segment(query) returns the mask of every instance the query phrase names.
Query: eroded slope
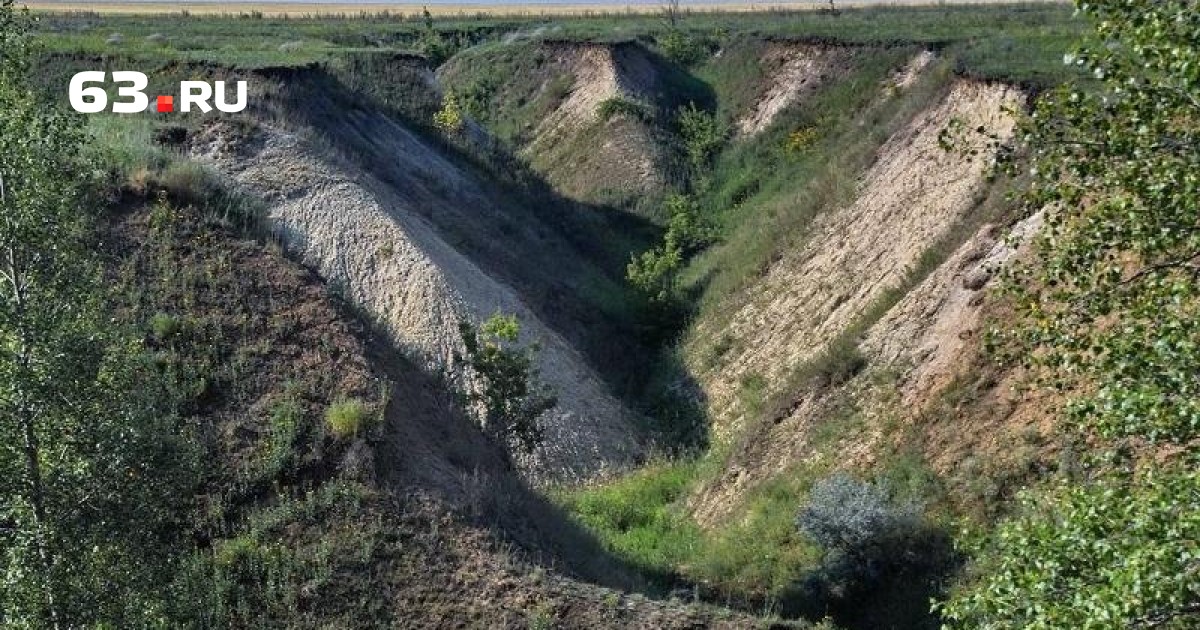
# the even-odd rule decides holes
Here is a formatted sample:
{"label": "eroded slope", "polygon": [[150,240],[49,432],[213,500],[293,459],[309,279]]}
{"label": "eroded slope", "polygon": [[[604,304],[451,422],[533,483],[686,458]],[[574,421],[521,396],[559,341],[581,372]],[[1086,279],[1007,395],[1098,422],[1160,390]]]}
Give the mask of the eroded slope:
{"label": "eroded slope", "polygon": [[629,465],[640,451],[630,426],[630,415],[585,361],[560,334],[545,324],[523,296],[446,242],[425,216],[445,212],[504,213],[504,207],[493,203],[471,174],[440,155],[436,149],[386,117],[368,112],[347,112],[344,129],[364,135],[380,156],[391,156],[384,180],[358,168],[314,136],[266,123],[247,132],[228,125],[211,126],[191,142],[195,157],[212,166],[267,203],[269,216],[289,248],[369,315],[405,351],[420,359],[430,371],[447,371],[451,383],[467,377],[457,357],[464,353],[458,327],[461,319],[481,320],[497,312],[517,314],[526,339],[542,344],[539,366],[544,379],[556,390],[560,404],[543,418],[547,433],[543,448],[520,460],[521,467],[534,479],[578,480]]}
{"label": "eroded slope", "polygon": [[879,151],[876,164],[864,176],[855,202],[820,216],[803,244],[770,267],[761,281],[739,296],[731,316],[700,323],[698,339],[725,339],[726,352],[710,367],[697,366],[719,435],[735,434],[745,413],[738,394],[743,383],[762,380],[768,393],[787,384],[790,369],[812,358],[888,291],[898,287],[926,249],[974,206],[992,154],[982,146],[974,154],[947,151],[938,141],[943,130],[955,119],[968,129],[983,128],[1003,139],[1012,133],[1013,122],[1007,110],[1020,102],[1020,93],[1006,86],[959,81],[940,100],[893,137]]}
{"label": "eroded slope", "polygon": [[[470,628],[525,628],[531,625],[628,628],[751,627],[753,619],[727,611],[650,599],[573,579],[566,573],[626,586],[635,579],[556,514],[530,510],[535,500],[504,464],[496,446],[474,428],[439,381],[367,331],[317,277],[270,246],[249,239],[195,207],[145,206],[140,199],[103,218],[110,281],[131,291],[119,314],[133,322],[174,321],[176,326],[150,325],[146,341],[165,368],[191,366],[176,373],[183,385],[201,369],[206,384],[184,408],[210,466],[197,489],[197,519],[179,572],[212,565],[210,599],[184,603],[199,608],[204,625],[241,627]],[[326,420],[325,411],[337,400],[360,400],[368,411],[355,433],[338,433]],[[461,491],[487,478],[489,496]]]}
{"label": "eroded slope", "polygon": [[[988,463],[988,478],[1012,473],[994,468],[1012,467],[1007,452],[1041,420],[1037,404],[1014,388],[1021,376],[982,366],[980,355],[986,312],[997,308],[987,291],[995,277],[1029,242],[1041,222],[1038,214],[1006,231],[987,223],[874,323],[858,343],[868,367],[847,382],[803,390],[776,420],[748,428],[723,474],[703,486],[691,500],[698,519],[711,524],[730,517],[738,508],[740,495],[798,465],[876,471],[880,459],[903,448],[916,448],[933,470],[953,484],[965,476],[985,477],[984,470],[960,470]],[[970,488],[951,487],[951,500],[960,504],[973,500]],[[982,378],[981,391],[968,400],[964,393],[951,390]],[[827,427],[840,422],[851,428],[848,435],[831,434]]]}
{"label": "eroded slope", "polygon": [[799,104],[829,82],[835,80],[849,72],[855,52],[854,48],[779,41],[768,44],[758,61],[764,73],[763,89],[748,110],[740,114],[734,124],[737,134],[742,137],[755,135],[766,129],[784,109]]}
{"label": "eroded slope", "polygon": [[510,44],[480,51],[470,51],[452,60],[438,72],[443,84],[476,105],[476,114],[489,129],[507,142],[557,189],[567,196],[582,201],[640,207],[645,197],[658,195],[667,181],[667,158],[659,135],[649,120],[667,96],[662,62],[639,44],[547,41]]}

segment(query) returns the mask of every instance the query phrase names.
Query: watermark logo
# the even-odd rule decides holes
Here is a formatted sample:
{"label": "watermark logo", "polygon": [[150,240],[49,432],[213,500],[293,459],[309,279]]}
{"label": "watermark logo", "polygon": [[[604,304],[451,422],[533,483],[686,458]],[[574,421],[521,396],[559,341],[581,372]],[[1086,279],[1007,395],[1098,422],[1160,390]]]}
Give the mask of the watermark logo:
{"label": "watermark logo", "polygon": [[[158,113],[174,112],[177,104],[180,112],[188,113],[194,110],[205,113],[215,110],[227,113],[239,112],[245,109],[247,101],[246,81],[236,81],[234,101],[229,102],[225,81],[206,82],[208,81],[180,81],[177,101],[174,95],[158,95],[153,106]],[[109,77],[102,71],[83,71],[74,75],[70,81],[68,94],[71,107],[80,113],[97,113],[109,108],[109,95],[103,85]],[[114,71],[109,73],[112,83],[117,84],[117,93],[111,104],[111,111],[115,113],[140,113],[151,109],[150,98],[143,92],[149,83],[145,74],[137,71]]]}

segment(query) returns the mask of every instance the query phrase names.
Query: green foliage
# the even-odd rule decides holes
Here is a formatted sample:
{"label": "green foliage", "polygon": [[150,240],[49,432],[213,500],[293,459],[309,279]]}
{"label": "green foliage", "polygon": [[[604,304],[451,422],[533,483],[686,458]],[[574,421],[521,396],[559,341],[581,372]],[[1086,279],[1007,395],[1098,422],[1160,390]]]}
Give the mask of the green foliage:
{"label": "green foliage", "polygon": [[668,218],[667,230],[664,235],[662,244],[633,257],[627,267],[626,277],[633,286],[657,303],[666,303],[672,298],[677,274],[688,257],[710,244],[713,238],[713,230],[702,221],[695,203],[690,197],[677,193],[668,195],[663,204],[663,212]]}
{"label": "green foliage", "polygon": [[820,135],[814,127],[803,127],[790,133],[787,138],[785,146],[788,151],[794,153],[799,153],[809,149],[816,141]]}
{"label": "green foliage", "polygon": [[626,277],[633,286],[657,302],[666,302],[671,296],[674,288],[675,276],[683,261],[682,253],[677,242],[667,238],[663,244],[634,256],[627,266]]}
{"label": "green foliage", "polygon": [[[940,94],[951,75],[941,68],[927,74],[899,98],[878,99],[877,85],[912,55],[912,49],[867,50],[855,57],[855,68],[817,92],[800,107],[785,109],[777,118],[777,123],[758,135],[732,142],[719,152],[694,193],[701,217],[714,228],[720,243],[693,257],[679,276],[681,287],[700,290],[698,309],[701,319],[724,312],[724,301],[761,275],[774,259],[803,242],[814,219],[822,212],[851,201],[857,190],[858,176],[874,159],[879,146]],[[723,99],[746,99],[746,108],[758,93],[751,85],[741,85],[740,78],[750,74],[762,52],[761,46],[742,42],[697,71],[717,83],[718,103]],[[809,127],[819,132],[803,152],[786,149],[788,131]],[[724,112],[725,121],[736,112]]]}
{"label": "green foliage", "polygon": [[363,401],[356,398],[335,400],[328,408],[325,413],[325,422],[334,436],[340,439],[345,439],[357,437],[360,431],[367,427],[372,419],[372,415],[369,408]]}
{"label": "green foliage", "polygon": [[1100,90],[1068,85],[1040,103],[1025,131],[1036,153],[1036,179],[1029,203],[1032,208],[1048,208],[1037,262],[1022,269],[1020,300],[1029,325],[1021,330],[1027,344],[1045,349],[1038,362],[1063,375],[1080,375],[1099,386],[1095,393],[1075,400],[1070,416],[1110,438],[1135,435],[1157,441],[1187,442],[1200,434],[1200,383],[1193,368],[1200,360],[1200,321],[1194,316],[1200,300],[1196,261],[1200,254],[1200,233],[1196,229],[1200,196],[1200,73],[1200,46],[1194,38],[1200,19],[1191,2],[1104,2],[1081,5],[1098,24],[1097,40],[1069,58],[1103,81]]}
{"label": "green foliage", "polygon": [[468,401],[483,408],[485,428],[500,445],[513,444],[530,452],[542,441],[542,431],[537,421],[540,415],[554,407],[558,403],[550,389],[538,381],[535,359],[538,348],[536,344],[524,348],[516,347],[520,332],[520,326],[516,316],[495,313],[477,329],[466,321],[460,323],[460,331],[466,352],[466,363],[480,382],[478,387],[469,389],[466,395]]}
{"label": "green foliage", "polygon": [[155,314],[150,321],[150,329],[151,333],[156,340],[161,343],[168,342],[182,331],[182,323],[178,318],[162,312]]}
{"label": "green foliage", "polygon": [[815,483],[807,503],[796,518],[797,526],[825,549],[846,555],[867,559],[885,553],[894,539],[907,535],[919,522],[920,508],[914,504],[895,501],[886,488],[857,480],[845,473],[836,473]]}
{"label": "green foliage", "polygon": [[665,463],[648,466],[611,484],[569,494],[563,497],[564,506],[583,524],[598,535],[608,549],[649,572],[665,571],[685,563],[697,553],[701,545],[700,531],[679,508],[677,502],[686,497],[694,476],[694,465]]}
{"label": "green foliage", "polygon": [[264,469],[262,474],[269,478],[274,478],[288,471],[296,459],[296,450],[303,431],[303,409],[294,397],[291,396],[275,404],[270,411],[269,437],[266,444],[266,452],[263,459]]}
{"label": "green foliage", "polygon": [[676,123],[689,164],[696,174],[704,172],[717,152],[724,143],[728,134],[728,129],[711,113],[697,108],[693,102],[678,110],[676,118]]}
{"label": "green foliage", "polygon": [[28,86],[29,21],[7,0],[0,4],[0,221],[0,400],[0,580],[0,622],[11,627],[147,626],[162,624],[172,551],[179,542],[198,472],[194,443],[155,393],[161,381],[133,335],[102,312],[100,266],[90,246],[91,169],[81,150],[85,137],[81,121],[40,99]]}
{"label": "green foliage", "polygon": [[[1200,435],[1200,384],[1195,367],[1200,359],[1198,260],[1200,251],[1200,55],[1200,16],[1193,1],[1137,1],[1080,2],[1080,11],[1095,23],[1096,35],[1065,61],[1091,72],[1095,83],[1065,86],[1042,99],[1022,129],[1033,164],[1034,182],[1026,201],[1031,210],[1045,211],[1045,225],[1033,260],[1015,270],[1010,279],[1020,318],[1012,330],[994,332],[998,347],[1013,348],[1043,375],[1043,385],[1067,395],[1066,415],[1079,437],[1096,446],[1081,462],[1091,479],[1077,486],[1066,482],[1026,493],[1021,512],[973,547],[977,560],[973,579],[943,606],[945,614],[957,627],[1193,627],[1200,612],[1200,576],[1196,571],[1200,478],[1195,474],[1196,440]],[[1178,450],[1164,463],[1107,455],[1108,450],[1129,454],[1131,446],[1154,448],[1165,443]]]}
{"label": "green foliage", "polygon": [[716,43],[710,39],[696,34],[678,29],[671,28],[657,38],[657,44],[667,58],[683,66],[691,66],[704,60],[716,47]]}
{"label": "green foliage", "polygon": [[688,514],[683,503],[706,472],[705,461],[682,461],[655,464],[604,485],[563,494],[559,502],[618,556],[642,568],[665,591],[681,577],[704,586],[706,593],[720,600],[763,604],[787,597],[793,586],[817,566],[820,559],[816,549],[794,526],[796,504],[805,496],[810,479],[806,474],[784,475],[745,497],[745,509],[740,518],[711,529],[701,529]]}
{"label": "green foliage", "polygon": [[959,592],[941,609],[951,626],[967,628],[1192,628],[1200,611],[1200,580],[1197,576],[1197,542],[1200,538],[1200,474],[1193,463],[1131,476],[1126,473],[1111,474],[1080,484],[1063,481],[1045,489],[1022,493],[1018,515],[1002,523],[994,533],[967,545],[976,558],[970,574],[983,582]]}
{"label": "green foliage", "polygon": [[643,122],[650,122],[653,116],[651,109],[645,104],[618,96],[613,96],[602,101],[597,108],[597,116],[601,119],[607,121],[618,116],[625,116]]}
{"label": "green foliage", "polygon": [[455,93],[450,89],[443,97],[442,108],[433,115],[433,122],[435,127],[445,133],[453,134],[460,133],[463,129],[465,124],[465,120],[462,108]]}
{"label": "green foliage", "polygon": [[556,616],[553,605],[549,602],[545,602],[529,610],[527,614],[528,630],[550,630],[555,627]]}

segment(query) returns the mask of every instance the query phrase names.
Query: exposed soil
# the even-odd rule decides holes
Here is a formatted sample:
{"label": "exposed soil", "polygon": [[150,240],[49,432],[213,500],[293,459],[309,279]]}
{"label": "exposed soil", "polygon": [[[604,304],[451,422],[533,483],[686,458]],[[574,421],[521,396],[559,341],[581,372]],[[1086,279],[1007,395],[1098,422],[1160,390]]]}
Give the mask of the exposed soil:
{"label": "exposed soil", "polygon": [[546,88],[554,78],[566,75],[572,79],[567,96],[536,127],[533,140],[521,151],[566,196],[587,201],[617,197],[634,197],[655,192],[664,184],[663,163],[665,158],[648,125],[627,115],[618,115],[606,120],[600,116],[600,106],[607,99],[621,98],[652,108],[658,81],[656,67],[640,46],[564,42],[543,45],[548,58],[543,70],[546,77],[542,89]]}
{"label": "exposed soil", "polygon": [[702,335],[712,339],[724,334],[734,340],[733,346],[714,367],[699,372],[718,436],[736,434],[744,416],[738,394],[740,384],[749,377],[765,379],[768,393],[785,384],[790,369],[818,355],[830,341],[857,319],[885,292],[898,287],[929,245],[939,239],[961,217],[972,210],[984,185],[986,166],[991,162],[993,149],[975,135],[962,140],[976,146],[948,152],[938,140],[951,121],[959,121],[964,129],[984,128],[1002,140],[1012,134],[1013,122],[1008,110],[1020,102],[1020,92],[1005,86],[959,81],[937,103],[888,140],[880,150],[875,165],[863,176],[858,197],[851,205],[820,215],[804,243],[770,267],[761,281],[738,297],[734,315],[725,330],[706,330],[707,322],[699,324]]}
{"label": "exposed soil", "polygon": [[[982,332],[991,281],[1031,239],[1040,224],[1041,215],[1033,215],[1002,235],[995,226],[986,225],[870,328],[859,345],[872,367],[844,385],[804,392],[791,410],[775,422],[750,429],[751,434],[742,440],[728,470],[693,498],[693,506],[701,521],[712,525],[736,513],[739,495],[799,462],[815,463],[814,458],[836,454],[837,460],[824,462],[835,467],[870,471],[881,455],[912,440],[935,472],[953,481],[967,476],[997,478],[1021,473],[1002,469],[1031,465],[1033,459],[1045,459],[1046,453],[1014,452],[1034,432],[1043,437],[1050,427],[1040,426],[1049,414],[1038,412],[1044,401],[1032,401],[1015,386],[1021,381],[1020,373],[999,371],[982,357]],[[852,438],[823,449],[813,448],[813,436],[822,424],[843,413],[861,414]],[[951,488],[954,501],[971,501],[970,488]],[[947,392],[950,387],[979,389],[973,393]],[[1016,463],[1014,454],[1029,460]]]}
{"label": "exposed soil", "polygon": [[784,42],[773,42],[764,52],[760,61],[766,74],[766,89],[749,112],[742,115],[734,124],[738,136],[752,136],[765,130],[784,109],[804,101],[819,90],[823,86],[848,72],[854,52],[852,48]]}
{"label": "exposed soil", "polygon": [[229,177],[246,191],[266,201],[269,218],[288,248],[390,334],[395,344],[430,371],[448,371],[450,382],[463,382],[462,343],[457,324],[463,317],[479,321],[499,311],[518,315],[525,339],[541,343],[539,366],[544,379],[558,392],[559,405],[545,415],[546,444],[529,457],[519,457],[521,468],[537,480],[580,480],[631,464],[639,449],[629,425],[629,415],[574,349],[559,334],[544,324],[514,290],[497,280],[443,240],[421,214],[448,204],[471,203],[489,206],[472,178],[405,129],[381,116],[359,121],[361,132],[381,143],[390,143],[396,162],[390,166],[406,174],[408,186],[398,188],[362,172],[303,134],[264,124],[248,135],[220,123],[207,127],[192,142],[193,155]]}
{"label": "exposed soil", "polygon": [[922,73],[937,57],[932,51],[925,50],[914,56],[907,64],[890,79],[889,83],[889,87],[894,90],[903,90],[909,88],[915,83]]}
{"label": "exposed soil", "polygon": [[[263,610],[260,618],[299,628],[353,623],[355,627],[458,628],[524,628],[540,623],[556,627],[753,628],[753,618],[725,610],[633,595],[572,579],[571,574],[628,586],[637,585],[633,574],[605,556],[591,540],[536,500],[508,470],[500,451],[473,426],[438,380],[363,328],[314,274],[290,261],[276,248],[237,236],[233,230],[188,208],[155,214],[136,203],[107,223],[104,242],[115,282],[136,277],[141,293],[133,298],[131,317],[143,317],[147,299],[177,303],[180,309],[167,313],[184,323],[171,340],[150,338],[147,343],[194,344],[235,355],[237,380],[218,380],[194,412],[216,455],[214,478],[253,467],[271,433],[271,408],[281,400],[297,397],[308,427],[338,397],[358,397],[378,409],[385,387],[390,388],[384,424],[347,442],[326,437],[296,452],[296,467],[305,478],[289,480],[312,491],[336,476],[351,476],[372,488],[349,523],[344,515],[328,514],[316,523],[302,520],[286,524],[276,540],[296,549],[317,547],[339,553],[367,554],[364,561],[336,557],[337,578],[320,586],[305,584],[285,619]],[[264,509],[279,498],[264,492],[246,497]],[[354,529],[374,532],[356,548],[339,547],[356,540]]]}

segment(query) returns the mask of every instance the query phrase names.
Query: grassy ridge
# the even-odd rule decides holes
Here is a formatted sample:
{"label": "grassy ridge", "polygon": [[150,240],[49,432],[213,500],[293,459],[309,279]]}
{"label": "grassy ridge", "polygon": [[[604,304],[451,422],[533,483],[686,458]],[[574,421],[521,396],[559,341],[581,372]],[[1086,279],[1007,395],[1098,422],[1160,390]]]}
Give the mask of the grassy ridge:
{"label": "grassy ridge", "polygon": [[[1002,79],[1045,85],[1067,76],[1060,57],[1087,24],[1072,18],[1071,7],[1051,2],[1007,5],[916,7],[877,7],[845,9],[836,15],[804,11],[686,15],[681,26],[685,31],[723,37],[733,33],[772,37],[823,39],[852,43],[914,43],[953,50],[962,63],[961,71],[987,78]],[[342,52],[369,50],[420,50],[427,28],[422,16],[378,13],[347,16],[288,17],[187,15],[105,15],[94,13],[62,14],[44,14],[39,27],[42,41],[53,51],[97,54],[132,53],[163,59],[216,61],[243,66],[295,64],[326,60]],[[608,40],[656,37],[664,32],[664,24],[658,16],[620,14],[603,16],[503,18],[484,15],[435,16],[432,28],[456,49],[503,38],[552,36],[558,38]]]}

